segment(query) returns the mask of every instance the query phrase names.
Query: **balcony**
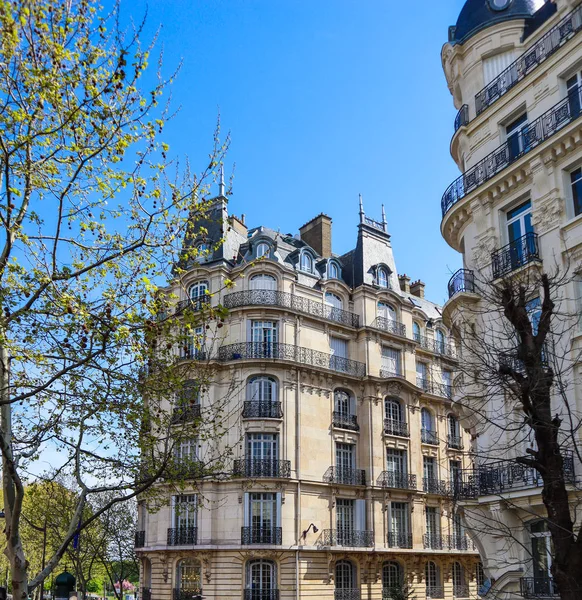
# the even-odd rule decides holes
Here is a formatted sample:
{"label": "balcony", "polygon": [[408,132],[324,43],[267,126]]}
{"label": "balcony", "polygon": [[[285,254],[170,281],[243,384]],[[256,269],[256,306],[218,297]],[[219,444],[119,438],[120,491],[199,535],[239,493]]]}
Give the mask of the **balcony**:
{"label": "balcony", "polygon": [[493,280],[502,277],[530,263],[540,261],[537,233],[530,232],[492,253],[491,257],[492,261],[492,270]]}
{"label": "balcony", "polygon": [[262,527],[241,527],[241,544],[246,545],[261,544],[278,545],[282,545],[282,527],[277,527],[266,526]]}
{"label": "balcony", "polygon": [[350,327],[359,328],[360,324],[359,315],[325,304],[291,294],[272,290],[249,290],[229,294],[224,297],[224,307],[230,309],[246,306],[272,306],[289,309],[293,311],[342,324]]}
{"label": "balcony", "polygon": [[467,584],[453,584],[453,597],[456,598],[470,598],[469,587]]}
{"label": "balcony", "polygon": [[449,299],[459,293],[476,293],[475,279],[473,270],[464,269],[460,269],[451,277],[448,283],[448,291]]}
{"label": "balcony", "polygon": [[340,412],[334,411],[332,415],[332,423],[333,427],[354,431],[359,431],[360,429],[356,415],[347,415]]}
{"label": "balcony", "polygon": [[446,481],[431,477],[423,477],[423,491],[429,494],[448,496],[448,489]]}
{"label": "balcony", "polygon": [[171,424],[180,424],[189,423],[195,421],[201,417],[201,408],[199,404],[191,404],[193,405],[183,406],[184,407],[179,406],[174,408],[172,413],[171,420]]}
{"label": "balcony", "polygon": [[257,419],[268,418],[279,419],[283,417],[282,410],[282,402],[260,401],[244,401],[243,410],[242,414],[243,418],[253,418]]}
{"label": "balcony", "polygon": [[203,600],[203,591],[201,588],[191,589],[192,590],[184,589],[173,589],[173,600]]}
{"label": "balcony", "polygon": [[197,545],[197,527],[181,527],[179,528],[169,528],[167,531],[167,546]]}
{"label": "balcony", "polygon": [[456,435],[448,434],[447,437],[447,446],[449,449],[462,450],[464,446],[463,447],[463,442],[461,437]]}
{"label": "balcony", "polygon": [[328,547],[334,546],[351,547],[374,547],[374,537],[372,531],[364,531],[336,529],[325,529],[322,533],[319,543],[321,546]]}
{"label": "balcony", "polygon": [[335,589],[334,594],[334,600],[361,600],[361,592],[359,588],[355,588],[353,589]]}
{"label": "balcony", "polygon": [[384,433],[388,435],[400,436],[401,437],[410,437],[408,425],[406,422],[396,420],[392,419],[384,419]]}
{"label": "balcony", "polygon": [[444,599],[444,586],[426,586],[426,593],[427,599]]}
{"label": "balcony", "polygon": [[377,481],[377,485],[384,488],[416,490],[417,488],[417,478],[415,474],[411,474],[387,471],[383,471],[380,475]]}
{"label": "balcony", "polygon": [[528,577],[526,578],[520,578],[520,593],[523,598],[550,598],[554,597],[559,598],[559,593],[557,587],[552,578],[548,577]]}
{"label": "balcony", "polygon": [[376,328],[402,337],[406,337],[406,326],[403,324],[393,319],[389,319],[384,317],[377,317],[374,322],[372,326]]}
{"label": "balcony", "polygon": [[465,535],[454,534],[452,535],[446,536],[446,547],[451,550],[470,551],[474,551],[475,547],[472,541]]}
{"label": "balcony", "polygon": [[196,457],[191,457],[175,458],[172,462],[168,464],[168,468],[167,477],[170,479],[200,479],[204,474],[204,463]]}
{"label": "balcony", "polygon": [[387,541],[390,548],[411,549],[413,548],[413,542],[412,533],[408,532],[389,532]]}
{"label": "balcony", "polygon": [[475,95],[476,114],[479,115],[490,106],[509,91],[571,38],[582,28],[582,8],[579,6],[563,18],[533,45],[521,55],[484,88]]}
{"label": "balcony", "polygon": [[[531,151],[564,127],[579,118],[582,113],[579,107],[580,103],[574,99],[579,95],[579,90],[574,90],[570,96],[561,101],[522,130],[519,139],[513,138],[500,146],[455,180],[446,190],[441,201],[443,219],[453,206],[469,194],[502,171],[523,155]],[[522,149],[518,152],[514,151],[516,146]]]}
{"label": "balcony", "polygon": [[423,535],[423,539],[424,549],[432,549],[439,550],[448,549],[446,537],[439,534],[428,533]]}
{"label": "balcony", "polygon": [[145,531],[136,531],[135,534],[134,543],[134,547],[137,548],[143,548],[145,545]]}
{"label": "balcony", "polygon": [[390,378],[404,378],[404,374],[399,366],[397,369],[381,367],[380,372],[380,377],[385,379]]}
{"label": "balcony", "polygon": [[244,589],[244,600],[279,600],[280,597],[279,590],[275,589],[268,590],[250,589]]}
{"label": "balcony", "polygon": [[365,376],[366,372],[365,364],[345,358],[306,348],[288,344],[256,342],[246,342],[220,347],[218,355],[218,360],[225,362],[239,360],[254,360],[261,359],[289,361],[313,367],[327,369],[360,378]]}
{"label": "balcony", "polygon": [[430,352],[450,357],[454,357],[455,355],[454,349],[452,345],[448,343],[443,342],[439,342],[438,340],[431,338],[418,334],[414,334],[414,341],[418,343],[422,349],[426,350]]}
{"label": "balcony", "polygon": [[140,595],[141,600],[152,600],[152,596],[151,589],[149,588],[141,588],[141,597]]}
{"label": "balcony", "polygon": [[180,301],[176,304],[175,311],[176,314],[180,314],[189,309],[193,311],[199,311],[206,307],[210,305],[210,295],[205,295],[196,298],[188,299]]}
{"label": "balcony", "polygon": [[359,469],[339,467],[335,467],[331,466],[326,472],[323,478],[324,482],[344,485],[361,486],[366,486],[366,477],[365,470]]}
{"label": "balcony", "polygon": [[439,440],[435,431],[430,430],[422,428],[421,431],[421,442],[425,444],[434,445],[439,445]]}
{"label": "balcony", "polygon": [[416,385],[420,388],[425,392],[433,395],[447,398],[452,399],[452,386],[448,384],[438,383],[428,379],[419,377],[417,375]]}
{"label": "balcony", "polygon": [[455,118],[454,125],[454,129],[455,133],[462,127],[468,125],[469,121],[469,109],[468,105],[464,104],[459,110]]}
{"label": "balcony", "polygon": [[258,459],[252,458],[250,459],[238,459],[234,461],[233,472],[233,477],[250,478],[291,478],[291,469],[289,460],[264,459]]}

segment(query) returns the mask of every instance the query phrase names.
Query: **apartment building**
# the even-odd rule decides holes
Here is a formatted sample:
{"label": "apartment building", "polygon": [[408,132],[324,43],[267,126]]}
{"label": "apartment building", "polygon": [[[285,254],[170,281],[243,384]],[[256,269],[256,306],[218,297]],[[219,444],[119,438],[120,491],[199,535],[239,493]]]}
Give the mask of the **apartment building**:
{"label": "apartment building", "polygon": [[[167,290],[195,311],[202,297],[229,310],[223,327],[204,330],[204,350],[183,351],[182,359],[193,366],[204,360],[214,372],[206,392],[192,395],[189,416],[204,419],[207,409],[227,397],[228,436],[224,440],[235,449],[228,476],[192,481],[157,511],[141,503],[136,545],[141,564],[142,598],[158,600],[271,600],[301,598],[356,600],[451,598],[475,598],[481,572],[478,554],[465,532],[450,492],[457,473],[469,467],[469,439],[451,410],[456,351],[438,306],[424,298],[424,284],[397,272],[384,210],[379,221],[366,216],[361,202],[355,249],[341,256],[332,252],[332,219],[322,213],[301,227],[298,236],[261,226],[248,229],[243,219],[228,214],[228,203],[221,186],[201,235],[188,240],[203,252],[224,237],[224,244],[184,266],[186,275],[169,283]],[[205,450],[205,443],[194,439],[176,454],[176,461]],[[233,289],[222,289],[225,278],[236,282]]]}
{"label": "apartment building", "polygon": [[[533,282],[540,272],[564,274],[556,301],[562,334],[552,339],[547,361],[560,356],[560,369],[568,374],[568,384],[553,387],[553,414],[577,420],[582,404],[582,385],[580,308],[582,296],[582,121],[581,117],[582,35],[582,5],[573,0],[467,0],[442,50],[443,69],[458,112],[450,150],[462,174],[443,193],[441,233],[448,244],[462,254],[464,268],[454,274],[449,283],[449,299],[442,310],[446,326],[459,333],[472,326],[482,340],[499,322],[483,291],[505,278]],[[466,490],[464,504],[465,523],[481,533],[475,540],[483,560],[487,580],[483,590],[496,598],[544,598],[560,596],[551,574],[553,551],[541,493],[542,479],[536,470],[519,464],[517,459],[535,446],[535,440],[518,438],[519,429],[503,432],[504,425],[517,419],[500,393],[487,397],[490,422],[470,410],[472,401],[483,399],[484,392],[467,381],[455,388],[455,406],[475,440],[476,467],[472,490]],[[579,500],[575,482],[580,462],[568,452],[580,440],[577,428],[563,440],[564,470],[573,507]],[[534,294],[530,300],[533,327],[540,312],[540,298]]]}

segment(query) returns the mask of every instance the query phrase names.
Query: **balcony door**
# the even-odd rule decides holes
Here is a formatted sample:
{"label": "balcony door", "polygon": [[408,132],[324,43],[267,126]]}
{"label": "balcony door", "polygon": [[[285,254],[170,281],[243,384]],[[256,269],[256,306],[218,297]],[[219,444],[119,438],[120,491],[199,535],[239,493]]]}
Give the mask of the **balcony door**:
{"label": "balcony door", "polygon": [[570,118],[573,119],[577,118],[580,114],[581,110],[581,92],[582,88],[581,83],[581,73],[578,72],[567,81],[567,93],[569,102],[570,114]]}
{"label": "balcony door", "polygon": [[255,596],[259,600],[263,598],[270,598],[268,593],[277,588],[276,583],[276,570],[275,565],[272,561],[266,560],[252,560],[247,565],[247,588],[259,593],[250,595],[254,600]]}
{"label": "balcony door", "polygon": [[355,460],[354,445],[352,444],[336,443],[336,468],[339,481],[348,481],[353,478],[353,471],[355,467]]}
{"label": "balcony door", "polygon": [[200,594],[202,590],[201,579],[201,566],[198,561],[190,559],[184,559],[179,561],[177,568],[176,578],[177,582],[177,588],[182,594],[178,597],[183,598],[194,597]]}
{"label": "balcony door", "polygon": [[429,539],[433,540],[440,535],[440,528],[438,508],[434,507],[426,507],[426,532]]}
{"label": "balcony door", "polygon": [[330,365],[331,369],[344,372],[347,371],[348,344],[347,340],[335,337],[330,337],[330,354],[331,352]]}
{"label": "balcony door", "polygon": [[352,546],[353,533],[355,529],[355,504],[354,500],[346,499],[337,499],[336,504],[337,534],[337,544],[343,546]]}
{"label": "balcony door", "polygon": [[196,527],[197,523],[197,510],[198,506],[197,495],[187,495],[173,496],[173,503],[174,507],[173,514],[173,526],[176,530],[183,531]]}
{"label": "balcony door", "polygon": [[407,503],[403,502],[392,502],[390,506],[389,530],[390,542],[390,547],[401,547],[406,548],[410,546],[409,539],[409,507]]}
{"label": "balcony door", "polygon": [[529,126],[527,114],[523,114],[512,122],[506,126],[506,131],[509,163],[511,162],[529,150],[529,137],[528,132]]}
{"label": "balcony door", "polygon": [[388,347],[382,347],[381,362],[381,369],[388,375],[401,375],[401,355],[399,350]]}
{"label": "balcony door", "polygon": [[272,276],[267,274],[259,274],[252,277],[250,281],[250,289],[254,291],[258,290],[273,291],[277,291],[277,283],[276,278]]}
{"label": "balcony door", "polygon": [[246,470],[246,476],[250,477],[257,476],[276,476],[276,461],[278,457],[278,436],[275,434],[266,434],[254,433],[247,435]]}
{"label": "balcony door", "polygon": [[254,543],[273,543],[274,537],[274,530],[277,525],[277,494],[273,493],[249,493],[249,506],[248,521],[251,532],[250,540]]}
{"label": "balcony door", "polygon": [[423,476],[429,485],[435,480],[437,479],[437,473],[436,462],[434,457],[423,456]]}
{"label": "balcony door", "polygon": [[393,306],[382,302],[378,302],[378,315],[379,317],[393,322],[397,321],[397,315],[396,311]]}
{"label": "balcony door", "polygon": [[343,303],[341,298],[330,292],[325,293],[325,304],[329,307],[327,313],[326,313],[330,319],[336,321],[340,321],[343,308]]}
{"label": "balcony door", "polygon": [[406,451],[388,448],[386,452],[386,469],[388,473],[392,474],[391,477],[395,480],[394,483],[397,484],[407,475],[407,458]]}
{"label": "balcony door", "polygon": [[509,253],[509,258],[512,269],[515,269],[527,262],[530,256],[534,255],[536,251],[534,240],[532,236],[524,237],[533,232],[531,201],[527,201],[521,205],[507,212],[507,238],[510,244]]}
{"label": "balcony door", "polygon": [[530,528],[531,534],[533,569],[535,581],[536,593],[544,593],[544,586],[550,587],[549,579],[551,578],[552,554],[552,550],[551,536],[545,521],[539,521],[532,524]]}
{"label": "balcony door", "polygon": [[253,357],[260,358],[268,358],[275,357],[278,340],[278,323],[271,321],[252,321],[251,326],[251,340],[253,348]]}

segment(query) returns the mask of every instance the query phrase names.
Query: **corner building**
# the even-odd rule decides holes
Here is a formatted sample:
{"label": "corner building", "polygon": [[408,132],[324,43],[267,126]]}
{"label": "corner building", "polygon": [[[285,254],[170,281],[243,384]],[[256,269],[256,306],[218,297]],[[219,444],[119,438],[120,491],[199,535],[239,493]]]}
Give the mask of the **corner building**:
{"label": "corner building", "polygon": [[[193,600],[201,596],[214,600],[286,600],[297,599],[375,600],[401,598],[401,589],[408,589],[411,598],[475,598],[479,559],[451,503],[450,480],[467,465],[468,438],[451,411],[451,382],[457,356],[437,305],[424,298],[424,284],[397,273],[385,216],[380,222],[365,215],[361,204],[356,248],[341,257],[332,253],[332,221],[323,213],[303,226],[298,235],[282,234],[263,226],[248,229],[243,219],[227,215],[227,199],[220,194],[213,206],[206,240],[191,240],[204,245],[225,237],[225,244],[211,255],[192,264],[182,282],[169,285],[180,301],[197,301],[201,289],[211,291],[211,302],[230,309],[218,345],[208,350],[215,373],[210,389],[198,399],[200,415],[235,383],[237,391],[228,406],[230,443],[236,448],[229,477],[201,483],[168,500],[168,505],[155,512],[140,504],[140,530],[136,536],[141,565],[142,598],[158,600]],[[236,281],[235,290],[221,291],[225,277]]]}
{"label": "corner building", "polygon": [[[482,326],[476,333],[485,340],[488,328],[473,317],[489,310],[479,288],[506,278],[526,277],[535,270],[553,273],[556,267],[569,274],[556,309],[562,316],[564,335],[555,341],[556,355],[562,356],[573,374],[562,399],[556,389],[554,412],[565,415],[566,400],[573,414],[580,414],[582,403],[582,366],[579,361],[582,337],[579,319],[582,294],[582,4],[571,0],[467,0],[442,50],[442,65],[458,113],[450,149],[462,175],[449,186],[442,198],[442,235],[451,247],[462,253],[464,267],[449,280],[449,299],[443,310],[445,324],[455,331]],[[495,460],[495,447],[508,449],[514,440],[506,439],[464,407],[471,407],[471,395],[478,399],[481,390],[469,385],[456,388],[455,399],[464,426],[473,433],[479,474],[476,497],[465,503],[470,510],[475,528],[489,522],[497,525],[476,539],[488,581],[483,589],[496,598],[555,598],[560,596],[551,576],[552,551],[541,494],[542,479],[536,471],[509,462],[525,454],[532,441],[512,445],[509,452]],[[565,452],[565,471],[568,481],[574,485],[579,462]],[[487,398],[492,415],[508,415],[502,397]],[[573,485],[570,490],[572,503],[580,502]]]}

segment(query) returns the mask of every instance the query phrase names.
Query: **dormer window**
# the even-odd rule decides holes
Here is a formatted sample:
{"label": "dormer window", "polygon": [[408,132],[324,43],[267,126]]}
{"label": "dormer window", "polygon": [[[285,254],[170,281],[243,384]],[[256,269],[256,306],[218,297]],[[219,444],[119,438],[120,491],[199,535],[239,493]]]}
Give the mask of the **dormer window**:
{"label": "dormer window", "polygon": [[197,255],[196,259],[200,262],[203,262],[209,259],[209,245],[203,242],[199,243],[196,247]]}
{"label": "dormer window", "polygon": [[338,279],[340,278],[339,269],[338,265],[334,262],[330,262],[328,266],[328,278],[331,279]]}
{"label": "dormer window", "polygon": [[257,258],[268,257],[270,250],[269,244],[265,243],[266,242],[262,242],[257,245],[256,252],[256,256]]}
{"label": "dormer window", "polygon": [[300,265],[300,269],[305,272],[310,273],[312,273],[313,269],[313,260],[311,256],[307,253],[305,251],[301,256]]}
{"label": "dormer window", "polygon": [[389,281],[388,272],[386,268],[384,267],[378,267],[377,272],[377,285],[383,288],[388,288],[389,286]]}

